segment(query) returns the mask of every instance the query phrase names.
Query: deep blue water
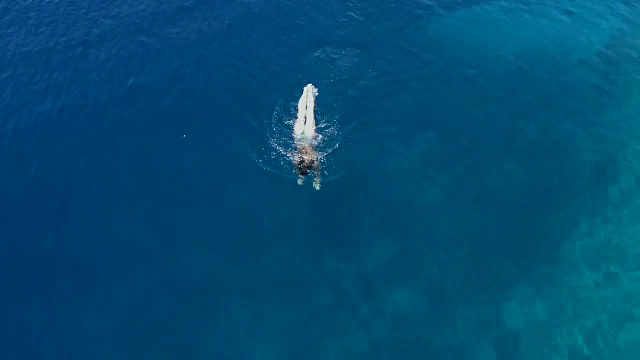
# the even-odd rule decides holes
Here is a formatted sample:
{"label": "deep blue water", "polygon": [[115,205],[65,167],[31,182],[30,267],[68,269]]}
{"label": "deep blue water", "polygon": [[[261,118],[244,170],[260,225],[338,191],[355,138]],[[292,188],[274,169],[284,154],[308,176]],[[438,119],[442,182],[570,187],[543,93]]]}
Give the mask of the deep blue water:
{"label": "deep blue water", "polygon": [[[555,297],[568,263],[566,250],[576,228],[611,205],[611,187],[620,180],[622,152],[634,132],[634,118],[607,116],[626,105],[639,74],[639,8],[630,2],[566,1],[490,1],[298,2],[282,1],[84,2],[68,0],[41,2],[0,1],[0,358],[7,359],[538,359],[557,357],[579,359],[575,345],[559,346],[562,330],[587,324],[586,316],[563,319],[566,298]],[[269,134],[289,131],[274,112],[281,105],[287,112],[308,82],[318,87],[317,113],[333,120],[340,130],[339,146],[327,160],[328,179],[317,192],[308,183],[300,188],[287,170],[265,171],[249,154],[270,159]],[[587,345],[600,359],[616,349]],[[585,330],[584,342],[602,344],[601,336]],[[603,331],[620,331],[623,323]],[[512,302],[528,310],[514,311]]]}

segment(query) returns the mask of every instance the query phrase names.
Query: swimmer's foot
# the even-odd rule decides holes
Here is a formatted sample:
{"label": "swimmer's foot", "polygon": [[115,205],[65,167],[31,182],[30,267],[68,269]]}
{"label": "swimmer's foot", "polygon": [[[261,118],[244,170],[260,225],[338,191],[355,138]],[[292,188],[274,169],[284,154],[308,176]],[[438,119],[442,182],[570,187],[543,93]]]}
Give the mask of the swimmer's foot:
{"label": "swimmer's foot", "polygon": [[314,180],[313,185],[313,187],[317,190],[321,189],[320,188],[320,181],[318,180]]}
{"label": "swimmer's foot", "polygon": [[297,181],[298,185],[303,185],[304,179],[304,177],[300,177],[302,176],[298,177]]}

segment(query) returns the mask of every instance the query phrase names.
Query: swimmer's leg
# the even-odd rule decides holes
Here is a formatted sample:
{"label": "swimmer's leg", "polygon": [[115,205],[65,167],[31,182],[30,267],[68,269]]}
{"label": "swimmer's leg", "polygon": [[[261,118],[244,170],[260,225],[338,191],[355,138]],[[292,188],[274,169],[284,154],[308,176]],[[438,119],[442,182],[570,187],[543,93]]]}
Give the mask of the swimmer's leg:
{"label": "swimmer's leg", "polygon": [[303,93],[298,103],[298,112],[296,121],[294,125],[294,129],[293,136],[297,137],[303,134],[305,129],[305,120],[307,104],[308,94],[307,96],[308,91],[308,87],[303,88]]}
{"label": "swimmer's leg", "polygon": [[306,104],[306,120],[304,130],[305,135],[310,139],[314,138],[316,133],[315,132],[316,128],[315,123],[314,112],[315,104],[314,99],[317,93],[317,90],[312,84],[308,84],[305,88],[306,93],[307,97]]}

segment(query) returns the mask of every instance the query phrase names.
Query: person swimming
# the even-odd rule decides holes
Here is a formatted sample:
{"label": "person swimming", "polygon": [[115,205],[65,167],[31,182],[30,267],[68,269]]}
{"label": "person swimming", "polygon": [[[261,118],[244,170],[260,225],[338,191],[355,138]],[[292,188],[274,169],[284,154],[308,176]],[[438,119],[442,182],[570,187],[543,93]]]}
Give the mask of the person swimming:
{"label": "person swimming", "polygon": [[320,165],[317,152],[314,148],[314,142],[316,135],[316,128],[314,114],[314,109],[315,105],[314,100],[318,90],[311,84],[307,84],[303,90],[303,93],[298,103],[298,115],[294,127],[293,134],[296,147],[296,153],[293,160],[296,171],[298,175],[298,184],[302,185],[306,176],[313,172],[315,176],[313,182],[313,186],[316,190],[320,190]]}

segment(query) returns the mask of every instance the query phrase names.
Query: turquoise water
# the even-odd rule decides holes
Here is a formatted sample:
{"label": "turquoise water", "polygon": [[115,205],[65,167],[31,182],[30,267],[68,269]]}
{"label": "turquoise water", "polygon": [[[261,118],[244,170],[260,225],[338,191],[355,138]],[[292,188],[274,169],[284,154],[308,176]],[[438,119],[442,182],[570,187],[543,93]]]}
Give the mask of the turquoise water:
{"label": "turquoise water", "polygon": [[[100,3],[63,0],[54,2],[0,2],[0,323],[0,356],[9,359],[633,359],[640,349],[640,250],[637,245],[637,138],[640,109],[640,7],[629,1],[450,1],[350,2],[187,1],[179,3],[125,2]],[[308,181],[300,187],[282,148],[290,148],[292,112],[307,82],[317,86],[316,113],[321,127],[324,179],[319,192]]]}

